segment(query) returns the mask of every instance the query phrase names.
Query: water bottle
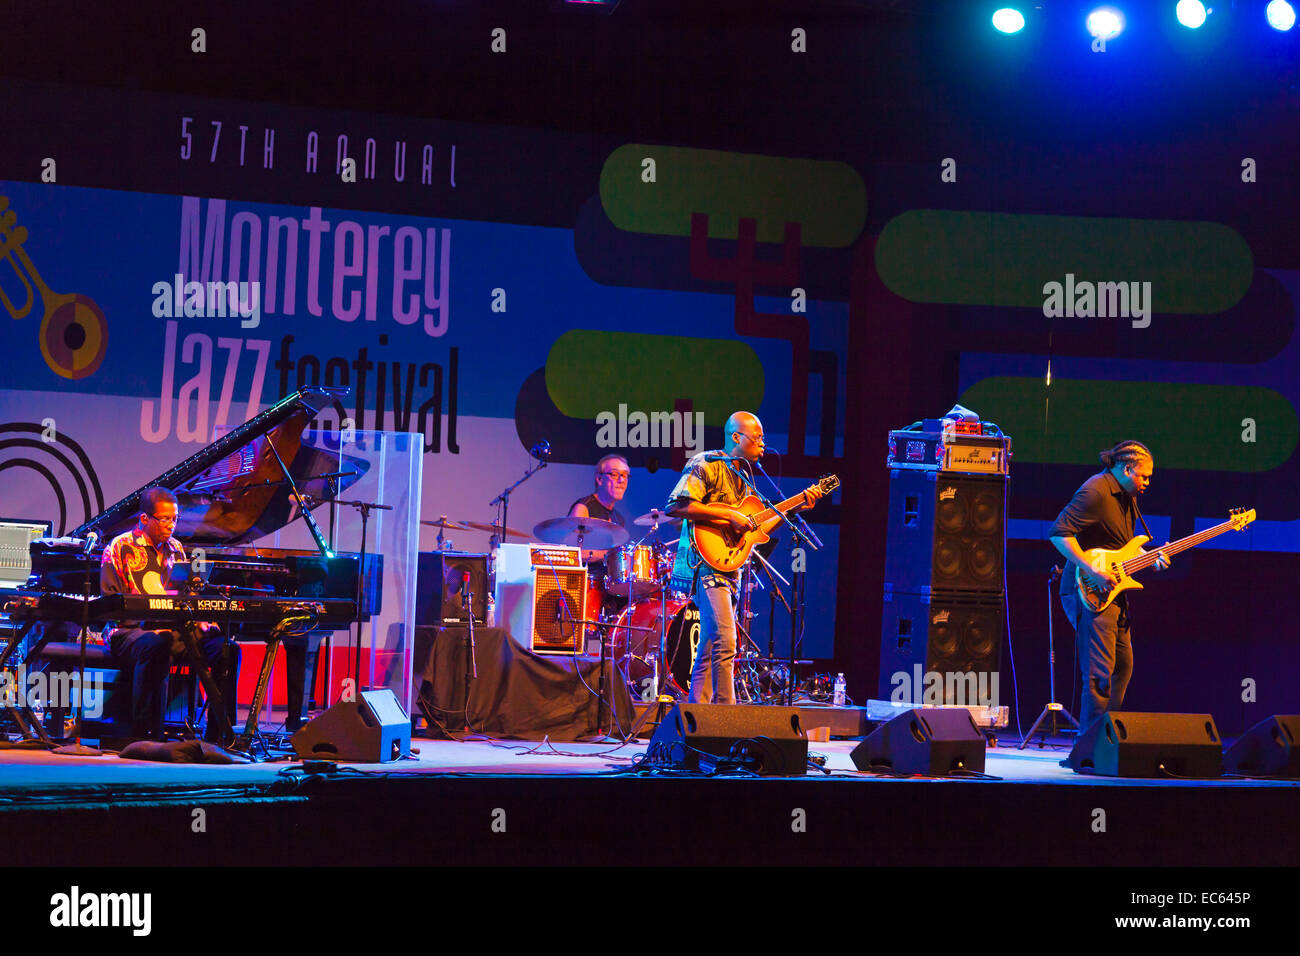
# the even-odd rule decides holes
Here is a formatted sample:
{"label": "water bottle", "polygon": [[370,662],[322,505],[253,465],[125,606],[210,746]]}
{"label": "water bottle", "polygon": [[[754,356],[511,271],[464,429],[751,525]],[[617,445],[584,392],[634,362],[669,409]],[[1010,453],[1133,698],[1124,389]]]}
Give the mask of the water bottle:
{"label": "water bottle", "polygon": [[846,698],[846,686],[844,674],[841,671],[837,676],[833,688],[833,704],[836,706],[844,706]]}

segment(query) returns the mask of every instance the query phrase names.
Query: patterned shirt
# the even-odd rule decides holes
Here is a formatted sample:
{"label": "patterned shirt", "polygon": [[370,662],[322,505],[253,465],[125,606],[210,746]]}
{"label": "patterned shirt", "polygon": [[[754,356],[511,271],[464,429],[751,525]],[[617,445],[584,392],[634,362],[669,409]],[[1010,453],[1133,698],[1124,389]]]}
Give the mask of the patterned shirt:
{"label": "patterned shirt", "polygon": [[[690,501],[708,504],[738,505],[748,492],[747,487],[725,459],[706,460],[711,457],[725,455],[719,450],[698,453],[687,462],[679,480],[669,495],[667,508],[673,508]],[[733,589],[737,587],[739,572],[716,572],[704,562],[694,544],[692,532],[692,522],[684,520],[673,569],[671,587],[689,592],[699,568],[700,586],[714,586],[724,583]]]}
{"label": "patterned shirt", "polygon": [[160,546],[156,546],[141,528],[137,527],[116,537],[104,551],[101,567],[101,591],[106,594],[122,593],[129,594],[167,594],[167,583],[172,566],[178,561],[185,561],[185,552],[182,544],[174,538],[169,538]]}

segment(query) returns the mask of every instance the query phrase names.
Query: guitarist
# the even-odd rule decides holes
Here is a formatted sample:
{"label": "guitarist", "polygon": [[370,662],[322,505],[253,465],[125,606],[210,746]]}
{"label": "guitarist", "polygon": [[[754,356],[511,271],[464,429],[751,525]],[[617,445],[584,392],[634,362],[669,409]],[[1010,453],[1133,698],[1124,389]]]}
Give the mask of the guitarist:
{"label": "guitarist", "polygon": [[[719,572],[704,563],[693,542],[690,522],[703,522],[740,533],[755,529],[752,519],[734,510],[752,487],[752,464],[765,453],[763,426],[758,418],[749,412],[737,411],[729,417],[724,427],[724,450],[699,453],[689,460],[669,497],[665,512],[684,521],[672,576],[672,586],[691,593],[700,613],[699,644],[691,676],[689,698],[692,703],[734,703],[733,663],[737,648],[735,609],[739,585],[739,571]],[[816,486],[807,492],[804,503],[791,510],[810,509],[823,494]]]}
{"label": "guitarist", "polygon": [[[1136,520],[1145,525],[1136,501],[1149,487],[1154,468],[1153,454],[1142,442],[1126,439],[1098,456],[1106,470],[1086,480],[1056,519],[1050,530],[1050,542],[1091,582],[1108,589],[1118,583],[1118,578],[1109,570],[1094,570],[1083,553],[1091,548],[1120,549],[1134,537]],[[1127,592],[1099,613],[1093,613],[1078,597],[1073,569],[1068,566],[1059,583],[1062,606],[1076,632],[1076,654],[1083,679],[1079,732],[1080,736],[1107,711],[1120,711],[1134,664],[1130,637]],[[1168,557],[1161,551],[1154,568],[1161,571],[1169,566]]]}

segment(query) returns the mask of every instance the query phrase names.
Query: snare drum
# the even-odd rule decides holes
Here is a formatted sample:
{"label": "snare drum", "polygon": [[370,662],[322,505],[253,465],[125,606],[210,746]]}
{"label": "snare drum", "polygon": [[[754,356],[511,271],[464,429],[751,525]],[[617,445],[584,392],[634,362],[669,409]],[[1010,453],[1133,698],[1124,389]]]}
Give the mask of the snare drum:
{"label": "snare drum", "polygon": [[610,549],[605,556],[606,569],[605,588],[611,594],[627,597],[630,591],[633,598],[646,596],[658,590],[659,584],[658,563],[652,547],[647,545],[627,545],[618,549]]}

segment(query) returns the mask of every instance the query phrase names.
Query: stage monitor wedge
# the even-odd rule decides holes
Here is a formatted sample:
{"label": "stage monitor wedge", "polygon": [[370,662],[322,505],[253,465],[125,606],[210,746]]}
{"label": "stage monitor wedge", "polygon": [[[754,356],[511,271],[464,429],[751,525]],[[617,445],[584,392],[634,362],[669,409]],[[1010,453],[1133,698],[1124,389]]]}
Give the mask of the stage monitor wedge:
{"label": "stage monitor wedge", "polygon": [[1076,773],[1118,777],[1153,778],[1213,778],[1223,776],[1223,747],[1213,717],[1208,714],[1191,714],[1124,712],[1108,712],[1080,734],[1066,762]]}
{"label": "stage monitor wedge", "polygon": [[390,762],[410,755],[411,721],[391,689],[361,691],[356,700],[338,702],[292,735],[291,742],[296,755],[301,759],[327,759],[347,762],[376,763]]}
{"label": "stage monitor wedge", "polygon": [[850,756],[856,768],[862,771],[889,771],[899,774],[921,774],[939,776],[967,773],[984,773],[986,740],[965,707],[919,707],[898,715],[879,727],[853,749]]}
{"label": "stage monitor wedge", "polygon": [[733,760],[763,776],[801,776],[807,773],[808,741],[801,722],[801,713],[798,707],[754,705],[678,703],[668,712],[652,737],[647,750],[646,765],[670,766],[687,770],[707,770],[727,760]]}
{"label": "stage monitor wedge", "polygon": [[1252,776],[1274,776],[1300,779],[1300,748],[1295,744],[1300,731],[1300,715],[1273,715],[1252,727],[1224,752],[1224,772]]}

